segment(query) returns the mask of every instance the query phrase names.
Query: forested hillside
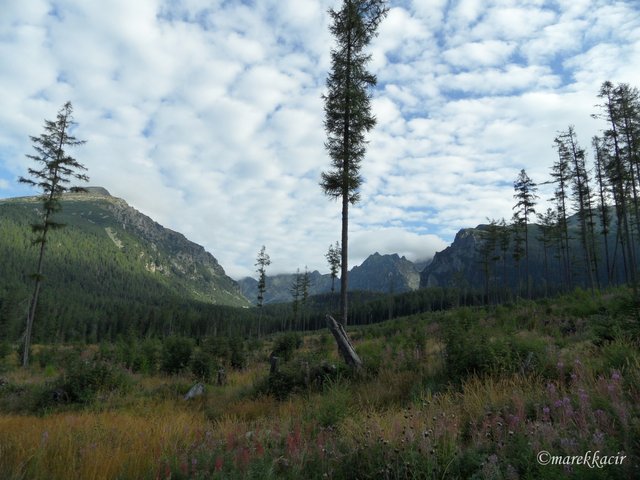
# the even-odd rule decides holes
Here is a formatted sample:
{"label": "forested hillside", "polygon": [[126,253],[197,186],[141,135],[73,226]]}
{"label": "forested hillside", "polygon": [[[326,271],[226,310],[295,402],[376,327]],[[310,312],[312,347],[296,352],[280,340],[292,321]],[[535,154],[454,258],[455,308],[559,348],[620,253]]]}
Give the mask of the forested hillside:
{"label": "forested hillside", "polygon": [[[248,306],[248,302],[240,293],[236,283],[229,278],[213,256],[180,234],[164,228],[102,189],[90,189],[89,193],[66,195],[62,201],[63,209],[56,218],[67,227],[57,230],[47,245],[44,269],[45,280],[35,338],[42,340],[79,340],[94,341],[124,332],[130,327],[145,335],[159,329],[169,332],[175,328],[188,328],[198,310],[210,310],[213,305]],[[35,197],[0,200],[0,256],[2,263],[0,282],[0,317],[2,337],[12,342],[20,336],[33,283],[30,277],[35,268],[37,249],[32,246],[31,224],[39,217],[40,205]]]}

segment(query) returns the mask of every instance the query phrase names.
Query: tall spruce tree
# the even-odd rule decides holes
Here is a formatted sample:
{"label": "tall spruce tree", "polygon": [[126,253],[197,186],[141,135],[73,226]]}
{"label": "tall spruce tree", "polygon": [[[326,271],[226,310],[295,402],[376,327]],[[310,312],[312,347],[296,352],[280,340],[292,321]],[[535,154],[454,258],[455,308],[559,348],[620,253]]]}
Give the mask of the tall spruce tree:
{"label": "tall spruce tree", "polygon": [[639,303],[637,279],[637,264],[634,257],[635,250],[632,241],[631,224],[629,210],[629,195],[632,189],[630,185],[630,175],[625,160],[630,157],[625,154],[625,140],[622,125],[624,116],[620,110],[620,90],[615,88],[609,80],[602,84],[598,97],[605,101],[600,107],[604,113],[595,116],[604,118],[607,122],[609,127],[604,133],[604,137],[609,153],[610,162],[607,169],[615,206],[620,244],[623,256],[623,261],[626,281],[632,286],[636,303]]}
{"label": "tall spruce tree", "polygon": [[535,211],[537,186],[526,173],[525,169],[522,169],[514,183],[514,186],[516,203],[513,208],[515,210],[514,215],[514,225],[516,232],[516,246],[519,238],[523,239],[524,247],[521,253],[525,260],[525,275],[527,295],[531,299],[531,284],[529,272],[529,226],[531,217],[536,213]]}
{"label": "tall spruce tree", "polygon": [[507,266],[507,260],[509,248],[511,241],[511,229],[506,220],[503,217],[498,224],[499,228],[498,233],[498,241],[500,252],[500,256],[502,260],[502,296],[501,300],[505,302],[508,297],[507,293],[509,290],[509,282]]}
{"label": "tall spruce tree", "polygon": [[266,290],[266,267],[270,265],[271,261],[269,256],[266,252],[266,248],[263,244],[258,254],[255,265],[257,268],[256,272],[258,273],[258,284],[257,305],[259,309],[258,330],[258,338],[261,334],[261,320],[263,311],[264,297]]}
{"label": "tall spruce tree", "polygon": [[301,304],[302,308],[301,317],[302,328],[304,331],[307,327],[307,306],[310,293],[311,284],[311,280],[309,271],[307,266],[305,266],[304,274],[302,276],[300,288],[302,297]]}
{"label": "tall spruce tree", "polygon": [[293,316],[288,329],[292,330],[297,325],[298,321],[298,315],[300,308],[300,304],[303,293],[303,276],[300,272],[299,267],[296,272],[295,276],[290,286],[290,292],[293,300],[292,305]]}
{"label": "tall spruce tree", "polygon": [[553,165],[551,170],[552,183],[556,184],[554,196],[558,219],[558,231],[560,243],[560,250],[559,255],[563,273],[563,282],[567,289],[571,289],[573,281],[571,263],[570,240],[567,220],[568,216],[567,209],[568,196],[571,177],[571,171],[567,149],[563,143],[557,139],[554,141],[558,154],[558,159]]}
{"label": "tall spruce tree", "polygon": [[330,275],[332,280],[331,289],[332,295],[335,291],[335,282],[338,273],[340,269],[341,261],[341,250],[340,245],[338,241],[336,241],[335,245],[330,245],[327,253],[325,256],[328,262],[330,269]]}
{"label": "tall spruce tree", "polygon": [[585,275],[588,280],[592,290],[596,288],[598,273],[597,261],[594,240],[594,221],[592,196],[589,184],[590,179],[586,168],[585,151],[579,146],[573,126],[569,126],[567,130],[559,133],[555,140],[560,156],[570,167],[570,176],[574,203],[579,222],[578,227],[584,258]]}
{"label": "tall spruce tree", "polygon": [[365,134],[373,128],[376,122],[370,107],[370,90],[376,83],[376,77],[365,69],[371,57],[364,51],[376,34],[379,25],[388,12],[385,0],[344,0],[340,9],[328,11],[333,22],[329,29],[336,41],[336,46],[331,51],[331,70],[326,81],[327,93],[323,96],[325,116],[324,124],[327,135],[325,146],[330,156],[332,169],[327,172],[323,172],[320,184],[325,194],[333,198],[342,200],[341,269],[341,305],[342,323],[347,324],[348,301],[347,297],[348,283],[348,231],[349,205],[357,203],[359,199],[359,187],[362,181],[360,166],[366,150]]}
{"label": "tall spruce tree", "polygon": [[633,213],[632,217],[634,229],[632,229],[632,241],[636,248],[634,252],[636,263],[638,254],[637,249],[637,238],[640,233],[640,142],[640,93],[637,88],[632,88],[627,84],[621,83],[614,90],[614,95],[622,143],[622,150],[628,174],[628,186],[630,201],[630,209]]}
{"label": "tall spruce tree", "polygon": [[480,242],[478,242],[477,251],[480,256],[480,262],[484,277],[485,284],[484,289],[484,300],[486,304],[491,303],[491,279],[495,277],[495,265],[500,256],[497,252],[497,247],[499,240],[500,229],[498,220],[494,219],[487,219],[489,222],[486,229],[479,229]]}
{"label": "tall spruce tree", "polygon": [[606,270],[606,279],[607,285],[611,284],[613,277],[613,265],[610,259],[609,246],[609,237],[611,220],[609,210],[609,197],[606,170],[609,162],[606,153],[606,148],[602,139],[595,135],[592,139],[592,144],[594,152],[594,161],[595,177],[598,188],[598,211],[600,220],[601,228],[600,232],[603,238]]}
{"label": "tall spruce tree", "polygon": [[536,240],[542,242],[544,263],[544,285],[545,297],[548,297],[550,279],[553,277],[550,274],[549,262],[548,260],[549,256],[548,252],[554,241],[554,233],[558,230],[557,211],[548,207],[544,214],[536,214],[539,222],[540,234]]}
{"label": "tall spruce tree", "polygon": [[27,169],[30,178],[20,177],[18,181],[37,188],[41,191],[42,211],[41,220],[31,226],[36,236],[32,243],[39,246],[39,252],[36,272],[33,274],[34,282],[34,289],[29,308],[24,337],[24,348],[22,358],[23,367],[28,367],[32,333],[43,275],[43,260],[49,232],[64,226],[54,220],[54,215],[62,209],[61,200],[62,195],[69,191],[83,191],[83,188],[68,186],[72,180],[88,181],[88,176],[80,172],[87,171],[85,167],[67,153],[66,149],[81,145],[85,142],[74,137],[71,132],[76,124],[73,119],[73,110],[71,102],[66,102],[58,113],[55,121],[45,120],[44,133],[37,137],[30,136],[35,153],[25,155],[30,159],[40,165],[40,169],[32,168]]}

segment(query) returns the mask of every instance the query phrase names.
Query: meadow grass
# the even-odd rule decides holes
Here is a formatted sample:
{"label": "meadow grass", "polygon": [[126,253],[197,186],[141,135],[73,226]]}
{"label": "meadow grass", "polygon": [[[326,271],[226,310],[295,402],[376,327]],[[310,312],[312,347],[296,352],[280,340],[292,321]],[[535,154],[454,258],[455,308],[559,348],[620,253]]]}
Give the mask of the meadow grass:
{"label": "meadow grass", "polygon": [[[0,477],[8,479],[331,478],[421,479],[444,478],[640,478],[640,355],[625,304],[626,291],[612,292],[581,306],[582,291],[562,299],[504,307],[463,309],[420,315],[372,326],[349,329],[366,366],[357,374],[340,365],[335,350],[317,333],[311,333],[281,368],[290,376],[270,387],[287,389],[278,395],[264,393],[270,381],[267,354],[274,342],[269,339],[242,370],[229,369],[226,386],[208,384],[205,396],[187,402],[181,398],[195,380],[191,376],[130,374],[132,388],[99,393],[85,403],[46,404],[44,408],[33,398],[43,394],[52,377],[50,369],[11,370],[4,375],[6,384],[0,389]],[[624,464],[594,470],[586,466],[539,465],[535,455],[543,449],[555,455],[580,455],[589,450],[614,455],[621,451],[627,457]],[[300,371],[324,363],[339,367],[310,381]]]}

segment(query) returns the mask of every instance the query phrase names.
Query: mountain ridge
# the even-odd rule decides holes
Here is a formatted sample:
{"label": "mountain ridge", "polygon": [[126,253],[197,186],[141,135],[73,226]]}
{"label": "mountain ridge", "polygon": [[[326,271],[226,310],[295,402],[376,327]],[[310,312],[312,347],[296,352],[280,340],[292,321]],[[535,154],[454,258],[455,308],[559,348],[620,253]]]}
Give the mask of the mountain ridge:
{"label": "mountain ridge", "polygon": [[[57,235],[61,232],[81,238],[83,233],[91,236],[102,248],[110,249],[104,242],[105,236],[116,250],[112,252],[114,262],[125,261],[122,257],[131,254],[130,250],[135,250],[135,258],[129,259],[176,293],[182,293],[187,298],[213,304],[247,306],[248,302],[240,293],[237,283],[227,275],[215,257],[201,246],[187,239],[183,234],[164,227],[128,204],[125,200],[113,196],[103,187],[87,187],[85,192],[65,193],[60,200],[64,208],[56,214],[56,220],[69,226],[54,234],[49,240],[55,244]],[[0,199],[0,216],[4,215],[8,222],[11,216],[15,226],[16,214],[28,217],[31,222],[37,219],[39,196]],[[22,210],[11,213],[12,209]]]}
{"label": "mountain ridge", "polygon": [[[349,275],[349,291],[362,291],[382,293],[402,293],[419,289],[420,277],[418,266],[429,262],[414,263],[396,253],[390,254],[381,254],[376,252],[364,260],[362,264],[351,268]],[[291,302],[293,298],[290,290],[295,281],[296,273],[284,273],[273,275],[267,275],[266,280],[265,304]],[[314,295],[327,293],[331,291],[332,280],[330,274],[322,274],[316,270],[309,273],[311,284],[309,294]],[[255,302],[257,295],[257,280],[251,277],[246,277],[238,280],[241,291],[250,301]],[[335,280],[335,291],[340,292],[340,280],[338,276]]]}

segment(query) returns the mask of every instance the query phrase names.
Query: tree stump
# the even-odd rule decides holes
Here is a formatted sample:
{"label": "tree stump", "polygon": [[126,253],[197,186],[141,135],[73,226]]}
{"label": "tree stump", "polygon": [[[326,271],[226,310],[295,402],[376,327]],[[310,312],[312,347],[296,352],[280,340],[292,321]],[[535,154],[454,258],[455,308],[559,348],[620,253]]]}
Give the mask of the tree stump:
{"label": "tree stump", "polygon": [[226,373],[225,369],[224,368],[220,368],[217,373],[217,385],[220,386],[225,386],[227,382]]}
{"label": "tree stump", "polygon": [[269,360],[270,358],[270,375],[276,374],[278,371],[278,369],[279,357],[275,356],[276,355],[271,354]]}
{"label": "tree stump", "polygon": [[327,324],[335,339],[340,353],[343,358],[348,365],[356,369],[360,369],[362,366],[362,362],[355,350],[343,326],[330,315],[326,314],[326,318]]}

